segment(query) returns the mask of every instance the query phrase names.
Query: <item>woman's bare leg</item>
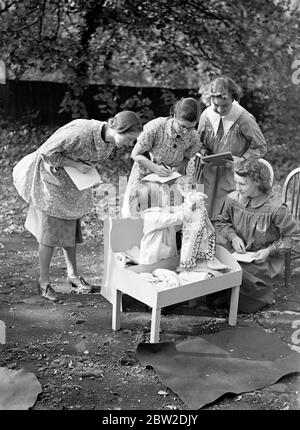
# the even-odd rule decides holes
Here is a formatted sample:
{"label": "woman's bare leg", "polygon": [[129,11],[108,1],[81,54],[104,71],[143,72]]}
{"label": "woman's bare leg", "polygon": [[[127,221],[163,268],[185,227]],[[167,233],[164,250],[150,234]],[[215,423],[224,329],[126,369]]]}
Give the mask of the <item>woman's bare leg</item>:
{"label": "woman's bare leg", "polygon": [[67,273],[68,277],[77,277],[78,275],[77,269],[76,254],[76,246],[72,247],[69,247],[63,248],[64,255],[66,263],[67,269]]}
{"label": "woman's bare leg", "polygon": [[67,274],[69,282],[70,284],[71,282],[72,287],[76,287],[78,293],[88,293],[92,292],[92,286],[85,281],[82,277],[78,275],[77,269],[76,254],[76,246],[74,247],[69,247],[63,248],[65,258],[67,267]]}
{"label": "woman's bare leg", "polygon": [[51,260],[53,255],[54,247],[47,246],[42,244],[39,244],[39,257],[40,273],[40,277],[39,279],[40,283],[47,283],[47,285],[50,281],[50,266]]}

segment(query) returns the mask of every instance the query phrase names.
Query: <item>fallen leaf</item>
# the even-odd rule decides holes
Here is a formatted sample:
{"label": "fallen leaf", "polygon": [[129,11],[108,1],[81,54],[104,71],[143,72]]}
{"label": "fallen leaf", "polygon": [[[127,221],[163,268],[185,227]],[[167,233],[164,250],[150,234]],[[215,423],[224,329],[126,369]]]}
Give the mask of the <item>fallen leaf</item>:
{"label": "fallen leaf", "polygon": [[162,396],[166,396],[170,394],[169,393],[163,390],[160,390],[157,394]]}

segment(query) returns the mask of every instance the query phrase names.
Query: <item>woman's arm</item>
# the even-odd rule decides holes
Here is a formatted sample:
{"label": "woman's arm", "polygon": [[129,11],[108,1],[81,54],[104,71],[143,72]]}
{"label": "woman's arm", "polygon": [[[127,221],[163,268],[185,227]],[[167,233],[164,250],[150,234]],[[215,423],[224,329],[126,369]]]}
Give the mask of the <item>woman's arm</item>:
{"label": "woman's arm", "polygon": [[279,208],[272,218],[272,222],[276,227],[280,234],[280,238],[267,246],[266,248],[259,250],[256,254],[255,262],[259,264],[265,262],[269,256],[286,252],[292,249],[293,245],[293,236],[300,232],[298,231],[296,223],[293,217],[289,211],[286,205],[283,203]]}
{"label": "woman's arm", "polygon": [[240,124],[240,128],[241,132],[245,137],[249,145],[248,148],[243,155],[244,158],[255,157],[259,158],[263,157],[266,153],[267,149],[267,144],[259,126],[256,121],[254,117],[250,114],[245,121]]}
{"label": "woman's arm", "polygon": [[201,114],[200,118],[197,131],[199,135],[200,141],[200,147],[199,151],[203,157],[209,153],[209,148],[206,141],[205,136],[205,131],[206,119],[207,117],[205,111]]}
{"label": "woman's arm", "polygon": [[82,173],[86,173],[90,170],[91,166],[91,165],[78,161],[76,161],[73,159],[67,156],[62,153],[55,153],[49,156],[45,155],[42,155],[43,158],[45,162],[49,164],[53,167],[57,169],[57,168],[61,168],[65,166],[68,166],[73,167],[77,169]]}
{"label": "woman's arm", "polygon": [[61,168],[65,166],[70,166],[76,168],[84,173],[86,173],[90,168],[89,164],[76,160],[75,154],[78,149],[87,142],[90,137],[88,133],[83,134],[81,129],[78,127],[70,126],[56,132],[50,137],[45,145],[47,145],[40,151],[45,162],[56,168]]}
{"label": "woman's arm", "polygon": [[160,126],[157,124],[157,120],[154,120],[144,126],[144,130],[138,138],[137,142],[132,151],[131,156],[132,159],[137,162],[143,167],[160,176],[169,176],[170,170],[160,164],[155,163],[143,155],[146,152],[151,150],[155,143],[157,136],[157,128]]}
{"label": "woman's arm", "polygon": [[226,197],[221,213],[217,216],[217,220],[215,225],[215,229],[217,233],[218,233],[226,239],[232,244],[233,249],[237,252],[244,253],[246,250],[245,245],[243,239],[238,236],[234,227],[232,220],[232,200],[230,197]]}
{"label": "woman's arm", "polygon": [[131,156],[134,161],[136,161],[144,167],[155,173],[157,173],[161,170],[168,173],[169,175],[169,170],[162,165],[159,165],[155,163],[143,155],[146,151],[141,145],[137,142],[132,151]]}
{"label": "woman's arm", "polygon": [[280,234],[280,238],[268,246],[269,252],[270,250],[270,255],[274,255],[278,253],[283,253],[292,249],[293,245],[293,236],[299,235],[299,228],[294,218],[287,207],[283,202],[272,218],[272,222],[278,230]]}

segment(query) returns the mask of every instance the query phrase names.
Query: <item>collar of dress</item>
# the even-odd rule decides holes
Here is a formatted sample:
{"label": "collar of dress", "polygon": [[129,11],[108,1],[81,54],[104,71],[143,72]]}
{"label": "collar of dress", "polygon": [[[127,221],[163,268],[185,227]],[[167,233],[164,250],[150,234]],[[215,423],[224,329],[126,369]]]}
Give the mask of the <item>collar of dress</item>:
{"label": "collar of dress", "polygon": [[221,117],[218,113],[215,112],[212,105],[207,108],[207,116],[212,126],[214,131],[214,135],[216,136],[219,124],[220,118],[222,118],[224,131],[224,136],[228,133],[230,129],[239,117],[243,111],[244,109],[235,99],[232,104],[232,107],[230,111],[227,115]]}
{"label": "collar of dress", "polygon": [[[92,122],[92,131],[95,145],[97,152],[101,152],[103,158],[108,158],[108,157],[114,149],[115,145],[114,143],[108,143],[104,141],[101,134],[102,134],[102,127],[108,123],[96,120],[91,120]],[[105,155],[103,152],[103,148],[105,148],[106,147]]]}
{"label": "collar of dress", "polygon": [[271,198],[273,194],[271,193],[267,194],[262,194],[259,196],[255,198],[249,199],[251,198],[245,198],[247,199],[240,198],[240,200],[245,207],[247,207],[250,203],[251,201],[251,207],[254,208],[259,208]]}

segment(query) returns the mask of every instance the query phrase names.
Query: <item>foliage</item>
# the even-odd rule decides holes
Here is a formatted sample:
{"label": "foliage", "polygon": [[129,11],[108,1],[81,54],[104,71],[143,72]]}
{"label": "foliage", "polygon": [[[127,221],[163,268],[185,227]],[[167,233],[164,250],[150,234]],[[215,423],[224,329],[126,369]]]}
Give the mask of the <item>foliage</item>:
{"label": "foliage", "polygon": [[197,86],[215,73],[228,73],[250,88],[281,72],[283,59],[290,63],[299,42],[297,11],[291,12],[291,0],[276,2],[272,0],[245,0],[237,2],[233,0],[187,1],[173,0],[171,4],[168,0],[86,0],[31,0],[23,1],[1,0],[0,5],[0,40],[8,67],[17,77],[34,65],[43,72],[60,69],[74,91],[81,94],[89,81],[112,83],[114,79],[122,79],[127,72],[136,78],[152,79],[151,84],[179,87]]}
{"label": "foliage", "polygon": [[[182,0],[85,0],[0,0],[0,44],[1,60],[5,61],[9,76],[19,79],[26,73],[39,70],[40,74],[60,72],[69,86],[60,107],[61,111],[70,111],[74,118],[88,116],[84,101],[84,95],[90,83],[146,85],[165,87],[161,101],[162,105],[173,104],[175,96],[167,88],[195,88],[199,86],[202,91],[211,79],[222,72],[228,74],[241,84],[246,94],[244,105],[257,117],[269,144],[268,159],[274,163],[277,179],[281,180],[289,168],[299,164],[300,138],[300,112],[298,106],[300,84],[292,83],[292,63],[300,55],[299,30],[299,9],[291,7],[295,2],[291,0],[212,0],[208,1]],[[15,123],[14,130],[2,128],[1,146],[5,148],[1,153],[1,167],[8,168],[24,152],[42,142],[47,130],[22,128],[17,131]],[[96,96],[100,116],[107,117],[115,113],[120,101],[117,91],[110,87]],[[122,103],[122,108],[128,108],[138,111],[145,122],[153,117],[153,109],[148,98],[137,95]],[[108,162],[104,172],[109,177],[128,164],[116,156],[113,163]]]}
{"label": "foliage", "polygon": [[[246,93],[260,94],[262,121],[270,139],[271,146],[290,140],[289,133],[293,136],[300,135],[300,120],[297,105],[299,97],[299,87],[292,82],[292,63],[300,54],[299,33],[299,9],[295,0],[242,0],[238,2],[233,0],[185,0],[174,0],[170,2],[166,0],[27,0],[20,1],[0,0],[0,47],[2,59],[6,62],[9,75],[19,78],[34,70],[42,74],[60,71],[69,87],[61,103],[60,112],[69,111],[75,118],[88,116],[84,101],[84,95],[90,83],[146,85],[178,88],[199,87],[203,90],[212,78],[221,73],[228,74],[241,84]],[[118,105],[117,94],[108,90],[97,96],[100,113],[114,114]],[[133,99],[125,105],[138,110],[145,121],[153,117],[148,100]]]}

